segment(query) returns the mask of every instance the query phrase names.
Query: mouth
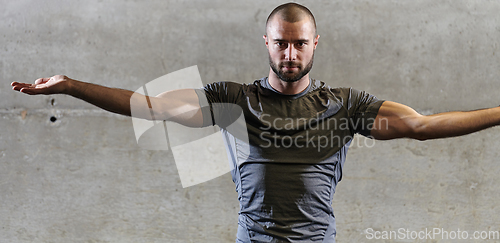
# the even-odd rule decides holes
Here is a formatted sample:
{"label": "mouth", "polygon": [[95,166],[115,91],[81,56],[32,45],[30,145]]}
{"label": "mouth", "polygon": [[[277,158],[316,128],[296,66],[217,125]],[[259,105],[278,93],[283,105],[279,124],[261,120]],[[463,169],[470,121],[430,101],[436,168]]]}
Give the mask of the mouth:
{"label": "mouth", "polygon": [[294,70],[299,69],[299,65],[298,65],[294,63],[285,63],[282,65],[282,69],[287,70]]}
{"label": "mouth", "polygon": [[298,71],[299,70],[299,66],[283,66],[282,69],[285,73],[293,73]]}
{"label": "mouth", "polygon": [[296,66],[283,66],[283,69],[286,70],[296,70],[299,68]]}

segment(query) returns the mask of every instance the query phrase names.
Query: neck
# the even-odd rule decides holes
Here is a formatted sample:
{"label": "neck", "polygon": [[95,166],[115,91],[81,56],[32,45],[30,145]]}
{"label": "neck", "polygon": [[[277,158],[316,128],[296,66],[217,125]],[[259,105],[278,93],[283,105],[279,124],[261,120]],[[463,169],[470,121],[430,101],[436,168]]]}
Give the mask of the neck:
{"label": "neck", "polygon": [[268,77],[269,77],[268,81],[272,88],[283,94],[290,95],[298,94],[305,90],[308,86],[310,81],[309,76],[309,74],[307,74],[299,80],[295,82],[286,82],[282,80],[276,75],[272,69],[271,69]]}

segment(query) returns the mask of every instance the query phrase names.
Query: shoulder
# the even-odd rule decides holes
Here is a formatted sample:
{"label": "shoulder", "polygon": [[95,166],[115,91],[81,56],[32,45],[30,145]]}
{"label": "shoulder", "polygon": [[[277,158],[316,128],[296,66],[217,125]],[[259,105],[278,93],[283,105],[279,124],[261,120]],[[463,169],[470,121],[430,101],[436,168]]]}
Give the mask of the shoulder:
{"label": "shoulder", "polygon": [[260,93],[266,93],[266,91],[270,91],[271,89],[266,81],[266,77],[261,79],[255,80],[251,83],[240,83],[228,81],[222,82],[213,83],[212,85],[218,86],[220,90],[225,90],[239,93],[247,95],[255,94]]}
{"label": "shoulder", "polygon": [[357,96],[363,92],[363,91],[349,87],[332,87],[324,82],[320,80],[312,79],[311,91],[314,92],[327,92],[333,94],[335,97],[345,99],[349,99],[349,98]]}
{"label": "shoulder", "polygon": [[259,93],[265,88],[261,80],[257,80],[252,83],[245,84],[229,81],[214,82],[209,84],[205,85],[202,89],[210,102],[220,102],[237,103],[245,99],[245,97],[254,96]]}
{"label": "shoulder", "polygon": [[349,108],[354,107],[358,104],[363,103],[369,104],[381,101],[375,96],[365,91],[358,89],[350,87],[331,87],[323,81],[317,80],[313,80],[312,85],[313,83],[312,90],[322,92],[326,92],[333,96],[337,99],[347,107]]}
{"label": "shoulder", "polygon": [[266,88],[266,85],[265,78],[264,78],[253,81],[252,83],[240,83],[232,81],[222,81],[210,83],[206,85],[205,84],[205,88],[212,89],[254,89]]}
{"label": "shoulder", "polygon": [[213,91],[218,92],[226,90],[237,90],[242,88],[242,84],[230,81],[219,81],[221,82],[216,82],[210,83],[204,86],[204,89],[207,91]]}

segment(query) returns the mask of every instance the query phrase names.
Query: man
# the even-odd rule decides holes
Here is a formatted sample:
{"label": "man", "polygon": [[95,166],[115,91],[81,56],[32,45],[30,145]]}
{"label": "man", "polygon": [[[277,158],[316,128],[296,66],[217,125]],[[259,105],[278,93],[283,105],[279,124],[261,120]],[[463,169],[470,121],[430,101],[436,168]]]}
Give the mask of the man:
{"label": "man", "polygon": [[[467,134],[500,124],[500,108],[496,108],[467,112],[453,112],[422,116],[409,107],[391,101],[382,101],[367,93],[349,88],[332,88],[319,81],[309,77],[315,51],[319,41],[314,17],[306,7],[293,3],[277,6],[268,17],[264,38],[269,54],[270,69],[268,77],[244,85],[228,82],[210,84],[200,90],[186,89],[166,92],[154,97],[145,97],[126,90],[116,89],[78,81],[60,75],[36,80],[34,84],[12,82],[13,89],[28,94],[67,94],[86,101],[109,111],[130,116],[132,111],[143,111],[133,115],[147,119],[169,120],[191,127],[217,125],[221,127],[234,168],[231,172],[240,203],[237,238],[236,242],[335,242],[335,222],[331,202],[337,184],[341,179],[346,153],[354,134],[358,133],[378,139],[412,138],[421,140],[457,136]],[[244,142],[235,131],[228,129],[234,120],[233,112],[243,112],[248,143]],[[241,110],[235,109],[229,104],[236,104]],[[202,108],[204,103],[208,103],[208,109]]]}

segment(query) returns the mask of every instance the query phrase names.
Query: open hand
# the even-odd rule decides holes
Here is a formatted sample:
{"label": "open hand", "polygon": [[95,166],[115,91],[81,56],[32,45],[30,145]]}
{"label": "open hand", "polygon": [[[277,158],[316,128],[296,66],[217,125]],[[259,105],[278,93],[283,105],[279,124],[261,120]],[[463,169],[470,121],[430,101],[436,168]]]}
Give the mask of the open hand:
{"label": "open hand", "polygon": [[35,80],[34,84],[14,82],[11,83],[11,87],[12,85],[14,90],[31,95],[43,94],[47,95],[52,94],[64,93],[65,88],[67,84],[70,79],[63,75],[56,75],[49,78],[40,78]]}

